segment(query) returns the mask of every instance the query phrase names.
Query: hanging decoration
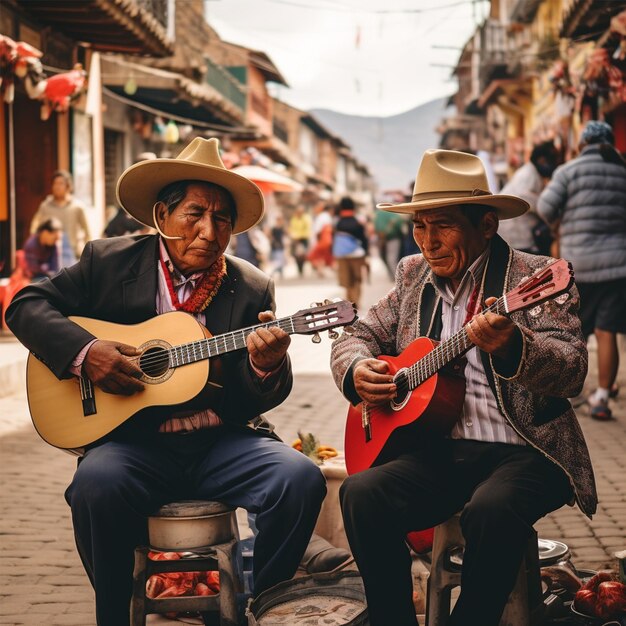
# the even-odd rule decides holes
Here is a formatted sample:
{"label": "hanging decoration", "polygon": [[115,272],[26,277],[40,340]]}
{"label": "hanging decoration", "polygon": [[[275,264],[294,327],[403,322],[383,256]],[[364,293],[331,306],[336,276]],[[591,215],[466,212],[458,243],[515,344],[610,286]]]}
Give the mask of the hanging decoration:
{"label": "hanging decoration", "polygon": [[165,143],[170,144],[175,144],[179,142],[180,136],[179,130],[177,126],[174,121],[170,120],[167,124],[164,131],[163,136]]}
{"label": "hanging decoration", "polygon": [[125,94],[130,96],[134,95],[137,91],[138,87],[137,83],[132,74],[127,80],[124,85],[123,89]]}
{"label": "hanging decoration", "polygon": [[572,119],[576,101],[576,92],[571,79],[569,68],[567,61],[563,59],[558,59],[554,65],[551,73],[549,79],[552,86],[555,99],[555,110],[557,131],[560,138],[563,149],[566,154],[569,154],[571,142]]}
{"label": "hanging decoration", "polygon": [[47,120],[52,111],[61,112],[66,112],[69,108],[71,100],[76,98],[80,94],[84,87],[86,78],[86,73],[83,69],[81,64],[77,63],[71,71],[52,76],[47,79],[45,89],[41,98],[43,101],[41,115],[42,120]]}
{"label": "hanging decoration", "polygon": [[[39,59],[42,55],[41,51],[24,42],[16,42],[10,38],[0,34],[0,95],[6,103],[12,103],[14,99],[15,78],[23,79],[33,74],[32,81],[39,82],[45,78],[42,71]],[[29,92],[29,97],[37,98]]]}
{"label": "hanging decoration", "polygon": [[68,110],[71,100],[77,97],[85,86],[86,74],[81,65],[77,63],[70,71],[46,77],[40,60],[43,52],[24,42],[16,42],[4,35],[0,35],[0,94],[6,103],[12,103],[14,99],[15,79],[22,79],[28,98],[42,100],[41,119],[48,120],[51,111],[64,112]]}

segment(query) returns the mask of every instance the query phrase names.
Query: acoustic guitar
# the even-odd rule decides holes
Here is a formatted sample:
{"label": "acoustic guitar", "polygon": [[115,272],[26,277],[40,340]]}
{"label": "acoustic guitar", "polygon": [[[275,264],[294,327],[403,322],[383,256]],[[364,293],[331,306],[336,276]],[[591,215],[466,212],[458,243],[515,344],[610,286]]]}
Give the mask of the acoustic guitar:
{"label": "acoustic guitar", "polygon": [[[345,431],[345,454],[347,471],[350,475],[397,457],[403,450],[407,450],[415,439],[426,434],[443,435],[449,433],[461,414],[465,392],[464,367],[459,358],[473,347],[465,327],[440,344],[424,336],[415,340],[398,356],[380,356],[376,358],[387,362],[397,388],[397,395],[389,402],[374,406],[363,402],[349,407]],[[486,310],[502,315],[533,307],[568,290],[573,281],[573,269],[567,261],[559,259],[536,272],[517,287],[501,297]]]}
{"label": "acoustic guitar", "polygon": [[68,318],[100,339],[117,341],[139,347],[141,354],[133,358],[143,373],[141,379],[145,385],[144,390],[129,396],[107,393],[98,388],[86,377],[59,380],[48,368],[31,353],[27,361],[27,391],[30,414],[38,434],[47,442],[56,447],[71,450],[79,449],[105,436],[143,409],[184,404],[204,394],[208,386],[221,387],[210,375],[214,368],[209,364],[214,357],[245,348],[247,335],[259,329],[277,326],[289,334],[313,335],[313,342],[320,342],[319,333],[328,329],[331,339],[337,336],[335,328],[352,324],[357,318],[355,306],[348,301],[326,302],[317,306],[301,310],[294,315],[219,335],[214,336],[191,315],[183,312],[169,312],[139,324],[124,325],[83,317]]}

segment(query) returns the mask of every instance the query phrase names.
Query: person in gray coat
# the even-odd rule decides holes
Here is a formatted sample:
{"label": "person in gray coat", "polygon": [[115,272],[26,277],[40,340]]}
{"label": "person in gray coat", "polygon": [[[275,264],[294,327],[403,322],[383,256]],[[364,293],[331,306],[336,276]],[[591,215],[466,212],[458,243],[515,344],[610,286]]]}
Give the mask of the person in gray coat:
{"label": "person in gray coat", "polygon": [[536,211],[550,225],[559,224],[560,254],[573,264],[581,300],[580,315],[585,336],[595,333],[598,346],[598,388],[588,399],[592,417],[601,420],[611,419],[612,415],[609,406],[609,395],[617,391],[614,386],[619,364],[617,333],[626,333],[626,163],[614,147],[614,136],[611,128],[606,122],[590,121],[582,131],[579,156],[557,169],[551,181],[539,197]]}

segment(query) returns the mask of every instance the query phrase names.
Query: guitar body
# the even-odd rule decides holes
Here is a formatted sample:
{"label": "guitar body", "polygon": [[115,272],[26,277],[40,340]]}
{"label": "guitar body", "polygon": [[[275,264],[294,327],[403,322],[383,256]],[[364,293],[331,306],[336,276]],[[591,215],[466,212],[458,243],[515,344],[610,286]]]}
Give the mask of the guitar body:
{"label": "guitar body", "polygon": [[[198,361],[179,367],[165,367],[144,376],[144,391],[128,396],[107,393],[93,385],[96,413],[86,416],[82,403],[79,379],[75,377],[59,381],[46,365],[30,354],[27,363],[27,393],[31,417],[38,434],[47,442],[56,447],[67,449],[77,449],[102,438],[141,410],[151,407],[178,405],[191,400],[203,391],[209,379],[209,359]],[[79,317],[69,317],[72,321],[87,330],[99,339],[116,341],[138,347],[144,351],[142,358],[150,360],[161,349],[204,339],[212,335],[190,315],[182,312],[171,312],[156,317],[139,324],[126,325]]]}
{"label": "guitar body", "polygon": [[[460,363],[456,362],[449,373],[444,370],[439,371],[403,397],[398,396],[394,401],[376,406],[368,406],[371,437],[368,442],[362,422],[363,403],[349,407],[345,433],[345,452],[347,473],[351,475],[396,457],[401,453],[410,449],[411,443],[426,435],[438,434],[442,436],[449,433],[461,412],[465,394],[465,381]],[[397,357],[383,356],[377,357],[389,364],[389,373],[393,375],[403,368],[411,366],[434,349],[437,344],[429,338],[422,337],[415,340]]]}

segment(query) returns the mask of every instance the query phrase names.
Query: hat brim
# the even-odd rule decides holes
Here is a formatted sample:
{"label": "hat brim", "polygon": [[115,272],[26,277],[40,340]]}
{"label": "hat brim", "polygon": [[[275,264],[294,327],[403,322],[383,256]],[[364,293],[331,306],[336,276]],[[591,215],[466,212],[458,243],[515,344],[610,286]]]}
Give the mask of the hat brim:
{"label": "hat brim", "polygon": [[171,183],[186,180],[194,180],[216,184],[228,190],[232,196],[237,210],[237,218],[232,234],[239,234],[251,228],[262,219],[264,211],[264,200],[260,188],[250,180],[225,168],[174,159],[157,159],[140,162],[128,168],[119,178],[116,191],[118,202],[130,215],[142,223],[154,228],[153,208],[160,190]]}
{"label": "hat brim", "polygon": [[456,198],[443,198],[439,199],[395,204],[389,203],[380,203],[375,206],[379,209],[396,213],[411,214],[420,211],[464,204],[477,204],[489,206],[494,208],[500,220],[511,219],[519,216],[525,213],[529,208],[529,204],[524,200],[515,196],[495,194],[489,195],[471,196]]}

